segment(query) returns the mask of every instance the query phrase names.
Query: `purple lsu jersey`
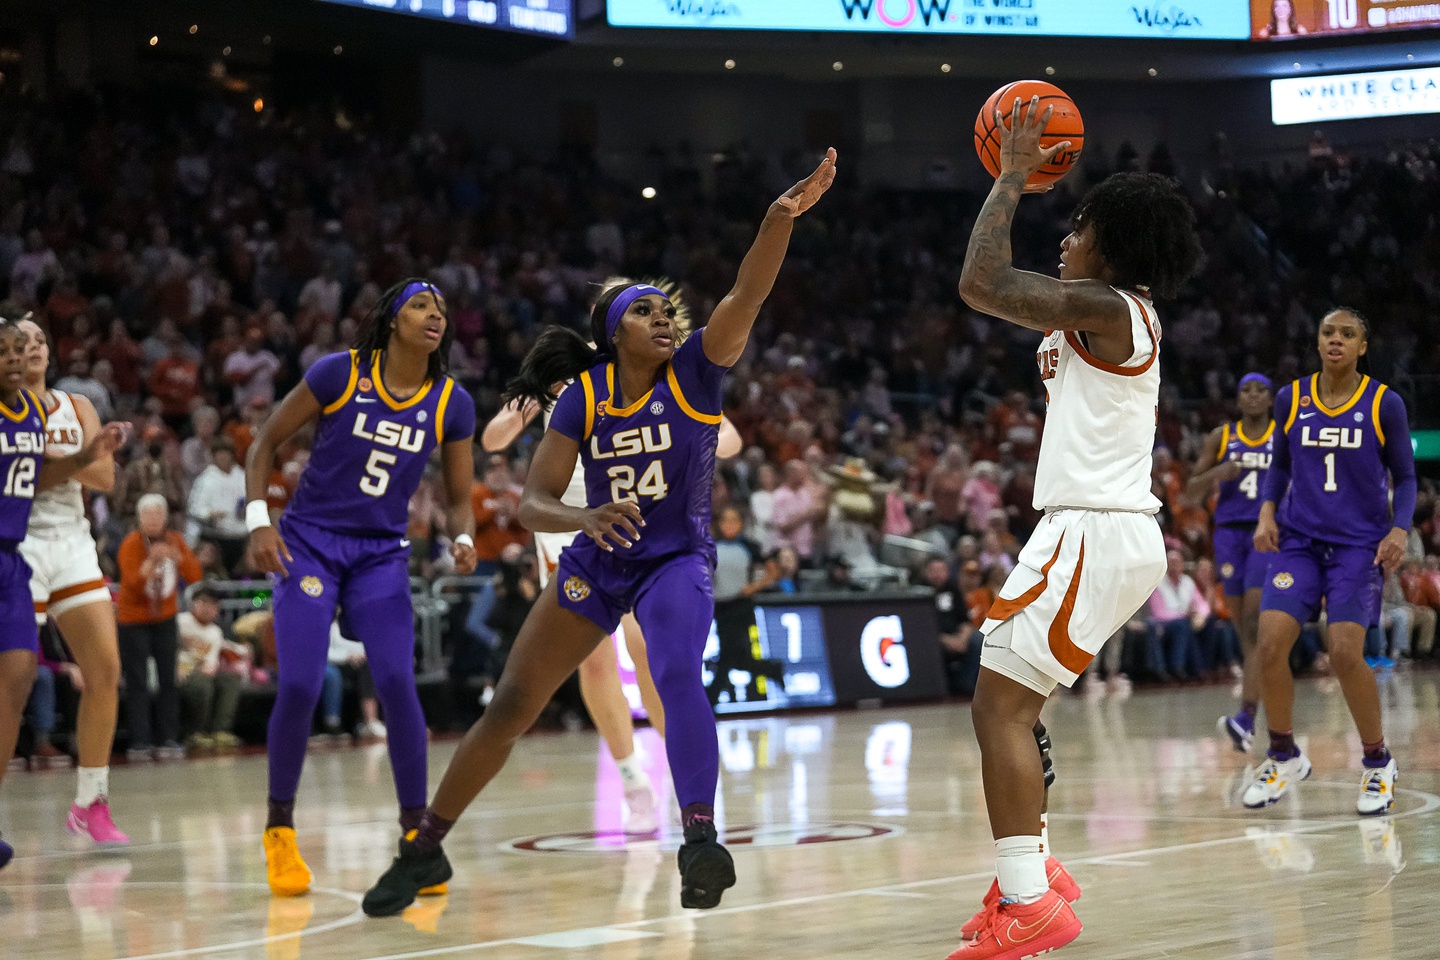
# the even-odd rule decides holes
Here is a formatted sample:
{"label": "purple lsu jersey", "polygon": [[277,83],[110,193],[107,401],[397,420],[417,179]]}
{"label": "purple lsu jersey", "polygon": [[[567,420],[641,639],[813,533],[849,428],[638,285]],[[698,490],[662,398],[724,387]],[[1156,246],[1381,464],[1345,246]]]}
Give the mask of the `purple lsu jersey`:
{"label": "purple lsu jersey", "polygon": [[1391,475],[1413,477],[1413,453],[1410,447],[1405,402],[1380,382],[1364,376],[1354,394],[1337,408],[1326,407],[1321,401],[1317,374],[1281,388],[1276,398],[1276,419],[1284,424],[1275,439],[1275,455],[1265,487],[1264,500],[1279,503],[1278,522],[1283,531],[1319,541],[1374,549],[1394,525],[1389,496]]}
{"label": "purple lsu jersey", "polygon": [[1214,512],[1214,521],[1217,526],[1224,526],[1248,524],[1252,526],[1258,522],[1265,477],[1272,461],[1275,427],[1273,419],[1262,435],[1253,440],[1245,436],[1242,422],[1224,424],[1217,462],[1232,461],[1238,463],[1242,471],[1238,478],[1220,482]]}
{"label": "purple lsu jersey", "polygon": [[31,392],[22,390],[19,395],[19,410],[14,410],[0,401],[0,466],[0,475],[3,479],[3,494],[0,498],[0,541],[8,541],[16,544],[25,539],[39,472],[43,460],[46,443],[46,415],[43,406]]}
{"label": "purple lsu jersey", "polygon": [[710,532],[712,483],[721,412],[723,377],[727,369],[711,362],[703,352],[702,331],[683,342],[651,390],[624,407],[616,393],[616,374],[614,362],[599,365],[581,374],[574,385],[564,391],[555,405],[549,428],[579,443],[589,505],[629,500],[638,502],[646,524],[639,539],[628,549],[616,547],[613,556],[628,561],[653,560],[689,550],[700,550],[714,560],[714,547]]}
{"label": "purple lsu jersey", "polygon": [[472,438],[476,424],[473,399],[448,376],[441,382],[428,381],[415,395],[401,402],[391,398],[383,383],[378,353],[365,365],[354,350],[325,356],[308,369],[304,380],[322,406],[309,461],[284,516],[331,531],[359,537],[403,537],[407,528],[408,505],[417,488],[432,452],[441,443]]}

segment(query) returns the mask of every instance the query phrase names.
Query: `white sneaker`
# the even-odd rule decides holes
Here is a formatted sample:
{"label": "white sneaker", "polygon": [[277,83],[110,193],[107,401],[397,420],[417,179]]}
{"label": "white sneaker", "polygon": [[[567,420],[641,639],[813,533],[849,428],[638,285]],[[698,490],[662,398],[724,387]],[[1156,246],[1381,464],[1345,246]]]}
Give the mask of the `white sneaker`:
{"label": "white sneaker", "polygon": [[1311,762],[1302,753],[1291,759],[1278,761],[1268,756],[1260,768],[1255,779],[1244,792],[1241,802],[1245,807],[1255,809],[1274,804],[1285,794],[1290,786],[1309,777],[1312,770]]}
{"label": "white sneaker", "polygon": [[381,721],[375,720],[367,723],[363,722],[357,726],[356,735],[359,740],[380,741],[386,740],[387,735],[387,729]]}
{"label": "white sneaker", "polygon": [[1357,804],[1357,811],[1360,815],[1369,816],[1383,814],[1390,809],[1394,801],[1394,785],[1399,771],[1393,755],[1384,767],[1364,769]]}
{"label": "white sneaker", "polygon": [[628,810],[625,822],[626,833],[655,833],[659,827],[656,810],[657,806],[656,796],[649,782],[625,791],[625,799]]}

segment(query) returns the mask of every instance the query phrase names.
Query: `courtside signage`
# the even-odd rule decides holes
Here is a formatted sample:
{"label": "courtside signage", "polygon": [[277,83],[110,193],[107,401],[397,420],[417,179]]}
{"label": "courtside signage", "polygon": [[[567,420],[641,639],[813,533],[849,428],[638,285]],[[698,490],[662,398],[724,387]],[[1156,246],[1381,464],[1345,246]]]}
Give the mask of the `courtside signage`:
{"label": "courtside signage", "polygon": [[1196,39],[1247,39],[1250,35],[1249,9],[1237,0],[1184,0],[1180,2],[1133,3],[1120,0],[607,0],[607,21],[615,27],[898,32],[908,33],[1061,36],[1099,36]]}
{"label": "courtside signage", "polygon": [[1309,123],[1338,120],[1440,113],[1440,67],[1298,78],[1271,80],[1272,120],[1275,125]]}

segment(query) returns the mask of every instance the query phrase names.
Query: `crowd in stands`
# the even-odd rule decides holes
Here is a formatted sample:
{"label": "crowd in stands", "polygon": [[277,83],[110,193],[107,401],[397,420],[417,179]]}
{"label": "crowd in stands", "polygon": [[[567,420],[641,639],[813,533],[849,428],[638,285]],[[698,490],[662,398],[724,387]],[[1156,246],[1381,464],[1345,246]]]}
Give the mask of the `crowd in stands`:
{"label": "crowd in stands", "polygon": [[[237,689],[274,669],[254,620],[236,625],[254,644],[215,638],[204,597],[176,622],[176,600],[145,591],[160,566],[184,583],[246,576],[243,462],[258,425],[317,358],[348,345],[383,289],[407,276],[428,276],[443,290],[456,334],[449,369],[475,395],[483,424],[540,328],[553,322],[582,327],[596,282],[618,273],[679,278],[700,322],[729,287],[758,215],[812,158],[737,147],[700,163],[685,145],[658,145],[650,155],[654,200],[574,152],[532,156],[450,135],[370,129],[319,110],[283,116],[215,98],[72,95],[45,102],[8,98],[0,111],[0,298],[8,315],[32,311],[50,337],[58,388],[87,395],[102,416],[136,424],[114,491],[90,502],[102,557],[119,590],[127,685],[148,688],[143,661],[160,660],[158,730],[130,721],[133,742],[142,749],[229,743]],[[957,692],[973,668],[969,638],[1039,516],[1030,502],[1045,410],[1029,332],[967,310],[954,290],[978,197],[970,193],[885,191],[847,184],[807,217],[745,355],[728,380],[726,410],[745,442],[745,452],[717,469],[714,503],[732,519],[720,539],[745,544],[736,590],[854,590],[907,581],[934,587]],[[1094,669],[1113,678],[1177,680],[1229,675],[1239,651],[1209,555],[1209,511],[1184,488],[1205,431],[1230,416],[1237,377],[1256,366],[1280,382],[1314,368],[1314,323],[1335,302],[1360,306],[1374,323],[1370,370],[1405,393],[1416,372],[1440,365],[1440,145],[1410,142],[1378,155],[1350,156],[1317,138],[1308,153],[1280,166],[1243,167],[1220,136],[1212,155],[1181,171],[1166,151],[1088,150],[1083,168],[1051,194],[1023,203],[1013,237],[1019,265],[1048,269],[1079,191],[1117,169],[1181,174],[1191,191],[1209,261],[1178,302],[1161,306],[1166,330],[1154,480],[1171,553],[1170,575],[1132,627],[1133,642],[1111,644]],[[480,615],[459,618],[448,652],[453,673],[483,690],[537,590],[517,512],[534,430],[507,454],[476,455],[477,552],[494,580]],[[1440,593],[1440,502],[1427,482],[1406,565],[1387,587],[1383,651],[1430,657]],[[445,574],[447,534],[439,477],[427,476],[409,511],[416,576]],[[272,509],[283,510],[308,456],[304,437],[281,450],[268,492]],[[364,692],[357,657],[339,648],[331,662]],[[322,732],[339,733],[335,698],[327,696]],[[371,735],[383,733],[372,702],[360,722]]]}

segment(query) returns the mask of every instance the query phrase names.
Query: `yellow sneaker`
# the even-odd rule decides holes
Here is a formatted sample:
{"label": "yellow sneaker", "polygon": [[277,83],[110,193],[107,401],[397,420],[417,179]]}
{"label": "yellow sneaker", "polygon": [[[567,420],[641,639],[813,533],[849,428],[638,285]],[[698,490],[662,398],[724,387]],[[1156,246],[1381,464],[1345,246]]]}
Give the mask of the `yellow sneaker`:
{"label": "yellow sneaker", "polygon": [[290,827],[277,827],[266,830],[263,839],[267,865],[267,878],[273,895],[285,897],[298,896],[308,892],[314,876],[300,854],[294,829]]}
{"label": "yellow sneaker", "polygon": [[442,883],[432,886],[423,888],[419,890],[417,895],[422,897],[435,896],[443,896],[448,895],[448,883]]}

